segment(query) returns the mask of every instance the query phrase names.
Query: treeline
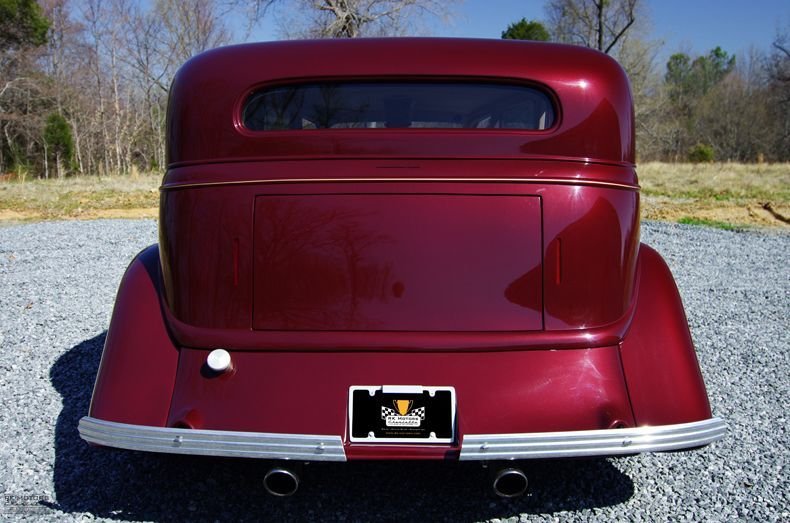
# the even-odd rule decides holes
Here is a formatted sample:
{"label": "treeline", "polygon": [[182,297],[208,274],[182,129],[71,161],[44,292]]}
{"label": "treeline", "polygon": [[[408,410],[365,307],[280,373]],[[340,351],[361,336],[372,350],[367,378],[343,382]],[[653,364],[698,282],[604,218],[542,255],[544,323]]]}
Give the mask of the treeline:
{"label": "treeline", "polygon": [[635,104],[638,161],[689,161],[784,162],[790,159],[790,28],[778,31],[770,50],[752,49],[745,55],[737,57],[718,47],[699,55],[677,52],[662,62],[663,43],[649,38],[647,6],[643,0],[545,0],[545,21],[520,19],[502,32],[502,38],[557,41],[595,48],[616,58],[629,75]]}
{"label": "treeline", "polygon": [[[427,20],[435,23],[451,15],[457,1],[425,0],[159,0],[0,0],[0,177],[51,177],[75,174],[101,175],[139,171],[160,171],[165,166],[164,125],[169,84],[178,66],[190,57],[207,49],[245,39],[263,16],[277,16],[282,37],[346,37],[408,34],[423,31]],[[615,56],[629,72],[635,97],[639,161],[790,161],[790,57],[785,36],[778,35],[771,50],[754,50],[747,56],[733,56],[718,47],[701,56],[676,53],[664,64],[657,63],[660,45],[637,37],[643,17],[638,0],[614,0],[599,3],[588,0],[547,0],[547,23],[523,20],[508,27],[502,37],[563,41],[598,48]],[[591,6],[606,10],[597,14]]]}
{"label": "treeline", "polygon": [[168,88],[177,67],[193,54],[230,42],[230,33],[218,10],[218,5],[210,0],[159,0],[149,3],[127,0],[48,0],[37,3],[31,0],[1,0],[0,6],[0,94],[0,124],[2,131],[0,150],[0,173],[15,173],[19,176],[52,177],[72,173],[103,175],[141,170],[159,170],[165,165],[164,126]]}
{"label": "treeline", "polygon": [[743,162],[786,161],[790,160],[790,69],[786,50],[779,43],[769,56],[755,50],[748,56],[736,58],[718,47],[701,56],[693,57],[683,53],[673,54],[666,64],[663,76],[648,81],[637,94],[637,145],[640,159],[701,162],[714,160]]}

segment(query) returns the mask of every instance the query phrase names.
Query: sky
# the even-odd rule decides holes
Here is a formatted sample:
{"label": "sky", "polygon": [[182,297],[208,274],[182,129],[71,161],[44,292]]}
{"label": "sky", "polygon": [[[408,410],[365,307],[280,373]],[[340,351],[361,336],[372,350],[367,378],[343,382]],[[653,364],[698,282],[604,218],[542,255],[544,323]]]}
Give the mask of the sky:
{"label": "sky", "polygon": [[[747,50],[752,45],[765,50],[770,46],[780,25],[790,29],[790,0],[647,0],[646,5],[652,27],[652,38],[664,41],[669,53],[684,50],[696,53],[704,53],[718,45],[729,53],[739,53]],[[501,32],[510,23],[523,17],[540,20],[544,18],[543,1],[537,0],[466,0],[454,26],[443,28],[439,32],[448,36],[499,37]]]}
{"label": "sky", "polygon": [[[703,54],[719,45],[730,54],[744,54],[752,46],[764,51],[768,50],[779,28],[783,27],[790,32],[790,0],[647,0],[646,4],[652,27],[650,38],[663,41],[664,45],[662,52],[665,56],[680,51],[692,54]],[[522,18],[542,20],[544,16],[542,0],[465,0],[461,4],[457,14],[450,25],[434,25],[432,35],[441,36],[487,38],[499,38],[501,33],[509,24]],[[277,37],[271,17],[253,37],[265,40],[271,40]]]}

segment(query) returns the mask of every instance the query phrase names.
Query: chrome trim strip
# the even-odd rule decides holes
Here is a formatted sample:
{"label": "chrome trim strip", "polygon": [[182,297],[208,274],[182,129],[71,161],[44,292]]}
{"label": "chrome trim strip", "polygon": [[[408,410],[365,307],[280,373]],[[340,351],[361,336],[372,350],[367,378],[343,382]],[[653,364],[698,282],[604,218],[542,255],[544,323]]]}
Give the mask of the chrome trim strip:
{"label": "chrome trim strip", "polygon": [[191,188],[263,184],[314,183],[379,183],[418,182],[435,183],[439,182],[500,183],[553,184],[594,186],[639,191],[641,186],[633,184],[572,178],[319,178],[317,179],[267,179],[213,182],[179,183],[162,184],[158,189],[162,191]]}
{"label": "chrome trim strip", "polygon": [[679,449],[702,446],[723,438],[727,429],[726,423],[720,418],[712,418],[704,421],[680,424],[618,429],[512,434],[464,435],[459,460],[495,460],[602,456],[674,450]]}
{"label": "chrome trim strip", "polygon": [[81,438],[90,443],[132,450],[181,454],[272,459],[292,459],[310,461],[346,461],[342,438],[338,436],[244,432],[156,427],[112,422],[86,416],[80,419],[78,428]]}

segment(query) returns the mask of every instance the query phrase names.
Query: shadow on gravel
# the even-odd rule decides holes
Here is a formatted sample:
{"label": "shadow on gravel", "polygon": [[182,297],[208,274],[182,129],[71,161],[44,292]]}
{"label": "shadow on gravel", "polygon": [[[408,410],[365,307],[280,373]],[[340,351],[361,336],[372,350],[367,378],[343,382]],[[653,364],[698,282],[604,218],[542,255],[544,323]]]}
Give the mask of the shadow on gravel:
{"label": "shadow on gravel", "polygon": [[50,508],[69,513],[89,513],[95,516],[123,520],[325,520],[372,521],[479,520],[512,516],[522,513],[550,513],[616,505],[633,496],[633,482],[605,459],[545,461],[522,463],[531,483],[529,494],[516,500],[499,500],[490,491],[490,472],[475,463],[380,462],[337,464],[310,464],[302,470],[302,486],[295,496],[285,499],[268,496],[262,488],[262,478],[269,465],[260,461],[161,455],[90,447],[80,439],[76,428],[79,418],[87,413],[93,384],[105,337],[105,332],[76,346],[60,357],[50,371],[51,381],[62,396],[63,408],[57,422],[54,481],[57,503],[47,504]]}

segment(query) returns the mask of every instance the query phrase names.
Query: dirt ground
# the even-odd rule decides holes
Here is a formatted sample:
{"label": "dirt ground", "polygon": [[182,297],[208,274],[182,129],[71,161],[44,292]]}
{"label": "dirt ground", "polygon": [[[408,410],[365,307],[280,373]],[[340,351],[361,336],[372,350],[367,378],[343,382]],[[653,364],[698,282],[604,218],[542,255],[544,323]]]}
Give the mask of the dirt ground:
{"label": "dirt ground", "polygon": [[728,225],[734,228],[762,227],[785,229],[790,230],[790,205],[786,204],[777,205],[770,202],[749,202],[741,203],[722,201],[705,201],[677,199],[667,197],[643,195],[641,199],[642,219],[677,222],[687,220],[691,223],[698,221],[703,225],[717,224],[721,226]]}
{"label": "dirt ground", "polygon": [[[152,207],[150,208],[108,209],[88,210],[72,215],[58,217],[58,219],[102,219],[107,218],[111,219],[118,218],[126,219],[147,218],[157,218],[158,214],[158,207]],[[6,209],[0,209],[0,221],[38,221],[46,219],[52,219],[52,217],[35,211],[18,211]]]}

